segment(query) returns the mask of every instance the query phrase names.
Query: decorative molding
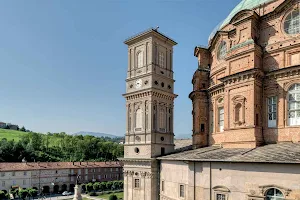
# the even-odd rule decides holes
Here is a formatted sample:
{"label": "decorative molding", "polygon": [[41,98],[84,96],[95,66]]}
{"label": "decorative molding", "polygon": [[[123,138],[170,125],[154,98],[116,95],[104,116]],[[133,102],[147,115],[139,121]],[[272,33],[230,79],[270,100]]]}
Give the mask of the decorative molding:
{"label": "decorative molding", "polygon": [[173,94],[169,94],[163,93],[156,91],[140,91],[140,93],[130,93],[122,95],[126,98],[127,102],[129,100],[134,100],[143,98],[148,97],[155,97],[172,101],[179,95]]}
{"label": "decorative molding", "polygon": [[238,82],[247,81],[251,79],[255,79],[261,81],[264,77],[264,73],[259,69],[253,68],[255,69],[252,69],[241,72],[224,77],[220,79],[223,83],[224,81],[225,86],[237,83]]}

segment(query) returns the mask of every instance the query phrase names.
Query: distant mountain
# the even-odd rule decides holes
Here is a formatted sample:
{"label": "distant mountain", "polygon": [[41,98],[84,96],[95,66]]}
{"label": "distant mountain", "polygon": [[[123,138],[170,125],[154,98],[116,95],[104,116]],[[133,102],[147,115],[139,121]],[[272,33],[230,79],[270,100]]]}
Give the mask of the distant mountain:
{"label": "distant mountain", "polygon": [[192,138],[192,134],[176,134],[175,137],[175,139],[191,139]]}
{"label": "distant mountain", "polygon": [[80,135],[84,136],[89,135],[97,137],[106,137],[115,138],[120,137],[122,136],[118,136],[110,134],[95,132],[80,131],[80,132],[75,133],[72,135]]}

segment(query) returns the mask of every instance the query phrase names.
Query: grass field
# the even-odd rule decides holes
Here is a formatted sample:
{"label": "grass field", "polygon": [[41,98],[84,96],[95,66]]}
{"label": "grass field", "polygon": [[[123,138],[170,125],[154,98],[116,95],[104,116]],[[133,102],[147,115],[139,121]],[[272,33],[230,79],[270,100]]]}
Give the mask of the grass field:
{"label": "grass field", "polygon": [[100,198],[107,199],[108,200],[110,195],[114,194],[119,198],[117,199],[122,198],[123,198],[123,192],[115,192],[117,193],[105,194],[97,196]]}
{"label": "grass field", "polygon": [[22,135],[28,134],[25,132],[18,131],[6,129],[0,129],[0,139],[1,141],[4,137],[5,138],[9,141],[12,140],[19,141],[21,139]]}

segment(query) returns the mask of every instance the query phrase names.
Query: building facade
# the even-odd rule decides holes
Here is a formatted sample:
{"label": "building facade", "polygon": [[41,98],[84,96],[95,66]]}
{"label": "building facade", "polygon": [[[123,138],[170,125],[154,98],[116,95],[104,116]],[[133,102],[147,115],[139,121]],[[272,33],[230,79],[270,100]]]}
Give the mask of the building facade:
{"label": "building facade", "polygon": [[76,181],[77,176],[80,175],[80,183],[98,182],[119,180],[123,180],[122,171],[122,165],[118,162],[46,162],[35,162],[33,163],[26,162],[22,163],[0,163],[0,190],[4,190],[8,191],[12,188],[34,188],[41,192],[48,193],[52,192],[55,193],[66,191],[73,191]]}
{"label": "building facade", "polygon": [[[147,38],[158,37],[166,44],[173,40],[153,29],[137,35],[125,42],[129,47],[128,77],[126,90],[127,110],[127,124],[124,158],[124,200],[140,199],[145,200],[242,200],[300,200],[300,73],[300,0],[242,0],[222,23],[211,34],[207,47],[199,46],[195,47],[194,54],[198,61],[198,66],[192,78],[193,89],[189,96],[192,101],[193,129],[193,137],[190,143],[185,146],[178,146],[176,140],[167,140],[172,147],[167,151],[158,150],[160,142],[174,132],[161,132],[156,128],[157,112],[147,109],[147,104],[141,104],[144,109],[138,112],[137,102],[146,102],[148,95],[155,96],[154,89],[165,90],[157,79],[169,74],[161,68],[160,49],[152,42],[147,43]],[[155,84],[146,88],[140,78],[149,78]],[[154,173],[148,181],[144,177],[145,168]],[[139,57],[139,52],[154,54],[144,61],[144,57]],[[144,71],[154,66],[156,70],[148,74]],[[148,115],[153,120],[149,127]],[[143,116],[141,122],[137,122],[138,116]],[[146,126],[155,130],[147,132]],[[167,92],[159,95],[164,98]],[[140,136],[147,139],[141,141]],[[145,65],[140,65],[140,60]],[[168,125],[173,126],[171,121]]]}

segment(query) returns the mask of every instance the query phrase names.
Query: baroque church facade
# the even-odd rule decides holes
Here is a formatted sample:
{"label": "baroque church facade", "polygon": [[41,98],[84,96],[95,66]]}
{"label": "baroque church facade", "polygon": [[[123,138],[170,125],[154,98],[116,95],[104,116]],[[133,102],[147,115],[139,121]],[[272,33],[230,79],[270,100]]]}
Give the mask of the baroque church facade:
{"label": "baroque church facade", "polygon": [[124,200],[276,200],[300,200],[300,35],[300,0],[242,0],[210,36],[208,47],[196,46],[193,52],[198,61],[198,66],[192,78],[193,89],[189,96],[192,102],[193,128],[192,140],[174,140],[173,119],[173,103],[177,95],[174,93],[173,64],[172,60],[173,48],[177,43],[156,29],[150,29],[126,40],[128,47],[128,67],[126,83],[126,93],[122,96],[126,97],[126,130],[123,161],[124,165]]}

